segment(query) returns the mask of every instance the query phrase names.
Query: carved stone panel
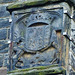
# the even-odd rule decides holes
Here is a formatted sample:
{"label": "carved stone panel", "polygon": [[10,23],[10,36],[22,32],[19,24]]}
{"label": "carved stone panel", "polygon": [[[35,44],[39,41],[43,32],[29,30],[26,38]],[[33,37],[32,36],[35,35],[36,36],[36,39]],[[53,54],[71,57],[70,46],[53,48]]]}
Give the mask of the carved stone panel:
{"label": "carved stone panel", "polygon": [[60,64],[60,55],[61,43],[60,45],[61,39],[61,33],[63,29],[62,29],[63,27],[62,22],[63,16],[62,18],[63,13],[62,10],[64,9],[57,9],[49,10],[41,9],[40,12],[37,8],[36,11],[31,12],[23,14],[19,12],[19,14],[15,12],[14,13],[14,23],[13,30],[14,28],[13,35],[13,39],[15,42],[13,48],[13,59],[12,57],[13,63],[13,70],[15,67],[20,68],[25,68],[37,66],[42,66],[54,64]]}

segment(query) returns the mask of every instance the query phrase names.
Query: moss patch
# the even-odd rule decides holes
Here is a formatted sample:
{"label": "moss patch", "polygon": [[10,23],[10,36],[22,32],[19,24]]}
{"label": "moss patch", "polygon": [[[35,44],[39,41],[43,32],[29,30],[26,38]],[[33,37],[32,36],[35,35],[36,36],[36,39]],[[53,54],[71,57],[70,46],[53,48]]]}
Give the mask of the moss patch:
{"label": "moss patch", "polygon": [[25,1],[17,2],[13,4],[12,4],[7,7],[7,10],[11,10],[21,8],[25,7],[23,8],[26,8],[28,6],[32,6],[46,4],[44,3],[51,2],[60,1],[62,0],[29,0]]}
{"label": "moss patch", "polygon": [[26,69],[16,70],[8,72],[8,75],[40,75],[53,74],[64,74],[65,75],[65,70],[60,67],[57,66],[59,65],[51,65],[49,66],[43,66],[30,68]]}

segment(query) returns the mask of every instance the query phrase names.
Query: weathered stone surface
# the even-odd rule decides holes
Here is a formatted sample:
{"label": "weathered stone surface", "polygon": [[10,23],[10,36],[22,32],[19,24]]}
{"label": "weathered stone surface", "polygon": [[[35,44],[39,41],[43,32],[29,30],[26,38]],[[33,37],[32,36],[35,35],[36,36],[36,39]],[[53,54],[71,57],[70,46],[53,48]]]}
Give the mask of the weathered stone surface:
{"label": "weathered stone surface", "polygon": [[9,54],[7,53],[4,54],[4,59],[3,66],[8,67],[8,64]]}
{"label": "weathered stone surface", "polygon": [[10,29],[8,29],[8,39],[10,39]]}
{"label": "weathered stone surface", "polygon": [[0,28],[9,27],[10,26],[9,19],[10,18],[1,18],[0,21]]}
{"label": "weathered stone surface", "polygon": [[8,51],[8,49],[4,49],[6,50],[0,50],[0,53],[7,53]]}
{"label": "weathered stone surface", "polygon": [[9,54],[7,53],[0,53],[0,67],[4,66],[7,67],[8,57],[9,59]]}
{"label": "weathered stone surface", "polygon": [[66,0],[28,0],[24,1],[16,2],[16,3],[11,5],[7,7],[7,10],[12,11],[15,9],[22,8],[24,7],[25,8],[32,6],[34,6],[34,7],[38,5],[42,5],[47,3],[58,2],[58,1],[63,2],[63,1],[66,2],[70,2],[68,3],[72,2],[75,6],[75,1],[73,0],[67,1],[69,0],[64,1]]}
{"label": "weathered stone surface", "polygon": [[12,11],[14,9],[21,8],[29,6],[41,5],[46,3],[49,2],[62,1],[60,0],[28,0],[24,1],[18,2],[15,4],[13,4],[7,7],[7,10],[11,10]]}
{"label": "weathered stone surface", "polygon": [[[14,43],[18,42],[17,43],[18,48],[12,52],[17,52],[16,53],[16,54],[14,53],[12,60],[13,60],[13,67],[15,67],[15,64],[17,68],[28,68],[32,66],[32,67],[39,66],[44,66],[54,64],[59,64],[60,61],[59,56],[59,49],[57,49],[58,45],[58,41],[57,36],[55,29],[59,29],[58,30],[62,28],[63,24],[62,26],[62,18],[63,12],[62,14],[63,9],[60,8],[58,9],[53,10],[55,9],[51,10],[53,11],[48,10],[50,11],[40,12],[38,14],[38,12],[34,14],[34,13],[29,14],[31,15],[25,15],[28,17],[23,17],[23,16],[19,18],[20,15],[18,13],[18,18],[17,23],[15,23],[15,18],[14,16],[13,21],[14,19],[15,26],[13,28],[13,32],[12,30],[14,37],[13,35],[13,40],[15,41]],[[20,63],[19,65],[18,63],[18,57],[19,58],[19,61],[20,61],[24,63],[22,63],[23,65],[22,67],[20,62],[19,63]],[[37,12],[38,10],[39,9],[35,9]],[[16,46],[17,45],[14,45],[14,49]],[[24,51],[27,53],[29,54],[25,54]],[[22,38],[25,40],[20,39]],[[22,46],[20,45],[23,44]],[[23,55],[21,54],[24,53]],[[35,10],[33,9],[31,9],[33,10]],[[42,9],[41,11],[43,11]],[[16,17],[17,15],[15,15]],[[57,21],[57,25],[56,23]],[[19,47],[19,51],[18,49]],[[52,26],[54,27],[51,27]],[[61,35],[61,32],[60,33]],[[19,57],[20,56],[20,58]]]}
{"label": "weathered stone surface", "polygon": [[8,47],[10,45],[8,44],[3,44],[0,48],[0,50],[2,50]]}
{"label": "weathered stone surface", "polygon": [[[28,68],[28,67],[34,67],[36,65],[37,67],[38,65],[41,66],[40,64],[37,64],[38,61],[39,61],[39,63],[41,62],[42,63],[43,61],[46,61],[47,64],[49,62],[53,63],[54,61],[53,62],[51,58],[52,58],[52,54],[54,57],[58,56],[56,54],[55,55],[49,51],[48,50],[49,54],[46,52],[46,50],[45,50],[45,53],[43,55],[41,54],[42,53],[42,50],[41,50],[41,53],[40,52],[40,49],[39,52],[36,53],[34,53],[34,51],[35,51],[40,48],[37,47],[39,45],[39,46],[43,44],[40,44],[40,45],[38,44],[39,43],[39,41],[38,41],[38,43],[36,42],[37,45],[36,47],[34,46],[35,44],[34,44],[35,43],[34,40],[37,40],[37,39],[39,40],[40,37],[38,37],[39,35],[38,35],[39,32],[40,36],[43,36],[41,34],[43,30],[42,31],[37,31],[38,30],[38,28],[40,28],[40,30],[43,28],[39,27],[35,29],[34,30],[32,29],[33,27],[32,26],[28,26],[31,27],[31,31],[30,31],[27,33],[27,31],[26,32],[27,34],[26,34],[26,37],[24,37],[26,39],[26,38],[30,38],[30,39],[27,39],[27,41],[25,41],[26,42],[26,49],[25,50],[28,51],[27,53],[27,55],[25,55],[25,59],[24,56],[22,56],[23,58],[20,60],[20,58],[19,58],[19,62],[17,63],[17,65],[15,64],[17,68]],[[59,11],[60,13],[56,13],[56,16],[59,16],[60,13],[62,13],[63,14],[63,16],[61,16],[62,18],[61,21],[60,21],[60,18],[56,17],[53,19],[53,21],[52,20],[53,23],[52,26],[54,26],[55,29],[55,32],[58,32],[53,35],[53,36],[57,36],[57,37],[55,37],[54,38],[52,37],[53,40],[52,40],[52,44],[51,47],[54,49],[54,48],[56,48],[61,51],[59,51],[60,52],[60,59],[62,59],[60,60],[61,63],[60,64],[62,64],[62,65],[66,66],[66,64],[68,64],[68,59],[67,59],[68,58],[68,50],[70,49],[68,47],[70,46],[68,44],[69,44],[69,42],[68,39],[66,37],[64,38],[64,36],[62,35],[63,32],[62,31],[64,31],[68,33],[68,36],[70,34],[70,24],[71,23],[69,19],[70,19],[70,15],[68,14],[68,12],[65,14],[67,17],[65,17],[65,21],[63,21],[64,19],[63,18],[64,16],[63,12],[64,10],[62,12]],[[24,16],[24,14],[23,14],[24,17],[25,17],[25,19],[23,20],[23,17],[22,18],[16,15],[15,15],[16,18],[18,18],[19,20],[17,20],[17,25],[15,24],[15,29],[14,32],[16,32],[17,34],[15,34],[17,38],[18,37],[19,38],[22,35],[22,37],[25,36],[25,33],[24,33],[25,31],[22,32],[23,29],[25,30],[25,28],[23,28],[23,24],[24,24],[24,27],[25,27],[25,25],[32,25],[35,26],[34,23],[36,24],[38,24],[38,23],[36,23],[36,22],[42,22],[42,19],[44,20],[44,22],[46,21],[45,19],[47,19],[47,18],[44,19],[40,16],[40,12],[35,12],[38,13],[38,16],[35,15],[34,13],[31,12],[31,15],[34,14],[35,15],[35,17],[34,16],[31,16],[31,19],[29,18],[28,23],[25,24],[25,22],[27,22],[27,21],[25,21],[26,17]],[[24,2],[18,2],[18,3],[13,4],[7,7],[7,10],[12,11],[19,8],[22,8],[24,7],[24,9],[28,7],[31,7],[31,6],[38,6],[38,5],[42,5],[48,2],[49,5],[49,2],[61,1],[61,2],[64,1],[63,4],[66,3],[64,7],[66,8],[66,12],[68,9],[66,8],[66,5],[67,3],[65,2],[65,0],[27,0],[25,1],[25,0],[20,0]],[[20,56],[19,54],[20,54],[21,52],[23,52],[24,49],[21,46],[20,49],[18,50],[18,48],[16,50],[14,50],[14,53],[15,55],[13,56],[13,61],[16,62],[16,60],[18,60],[17,58]],[[29,51],[31,49],[27,50],[27,48],[29,48],[31,46],[32,50],[34,50],[33,52],[30,53],[32,54],[33,58],[31,57],[31,55],[29,55],[29,53],[30,51]],[[21,41],[24,45],[25,43],[23,43],[24,41],[22,42],[22,40],[19,40],[18,42],[16,42],[16,46],[18,46],[19,47],[19,45],[21,44]],[[62,23],[60,24],[59,22],[61,22],[62,21],[62,22],[65,22],[65,24],[64,24],[64,28],[62,24],[64,23]],[[70,1],[71,2],[74,3],[74,0],[69,0],[69,1],[67,0],[66,1],[68,1],[69,2]],[[73,67],[73,65],[75,65],[75,63],[74,62],[72,62],[72,67]],[[57,45],[59,42],[60,46],[57,48]],[[75,61],[75,59],[73,57],[71,61]],[[30,66],[28,64],[32,63],[33,64],[33,66],[31,65]],[[22,62],[22,65],[24,65],[23,67],[22,66],[20,66],[21,63],[20,62]],[[22,21],[21,25],[20,23],[18,24],[18,22]],[[49,35],[49,33],[46,35],[44,34],[44,36],[46,36],[47,37],[47,35]],[[56,43],[56,40],[58,39],[58,41],[57,41],[58,43]],[[11,74],[15,75],[15,72]],[[57,5],[59,7],[59,6],[62,7],[63,6]],[[19,28],[16,28],[17,26],[19,26]],[[25,13],[25,12],[23,12],[21,13],[22,16],[22,13]],[[15,18],[13,18],[15,21],[16,22]],[[47,28],[48,32],[50,31]],[[17,75],[19,74],[16,71]],[[35,33],[33,34],[33,30]],[[33,37],[32,35],[34,35],[35,37]],[[46,42],[47,42],[47,38],[46,38]],[[53,43],[55,43],[55,45],[53,45]],[[46,23],[43,23],[47,25]],[[38,38],[36,38],[36,35]],[[44,59],[44,57],[47,57]],[[57,22],[56,20],[58,20]],[[36,30],[35,32],[34,30]],[[21,51],[19,52],[19,50]],[[26,52],[24,52],[25,54]],[[36,54],[36,56],[34,56]],[[51,57],[50,59],[49,57]],[[30,58],[32,58],[31,60]],[[41,60],[40,62],[39,60]],[[46,65],[44,65],[45,67]],[[22,74],[24,74],[23,72]],[[33,75],[35,75],[32,73]],[[44,73],[42,73],[44,75]],[[34,10],[33,8],[31,10],[33,9]],[[43,14],[43,15],[46,16]],[[22,19],[22,20],[19,19]],[[19,35],[16,35],[19,34]],[[17,39],[14,39],[17,40]],[[29,44],[28,41],[29,41]],[[43,50],[44,53],[44,50]],[[51,56],[48,56],[51,55]],[[59,64],[59,61],[58,61]],[[63,61],[63,64],[62,64]],[[13,64],[14,67],[14,64]],[[70,9],[70,8],[68,7]],[[28,11],[28,12],[30,12]],[[53,15],[54,16],[54,14]],[[28,17],[27,18],[28,19]],[[33,21],[32,20],[33,19]],[[38,20],[40,20],[38,21]],[[48,21],[47,22],[48,23]],[[33,23],[33,22],[35,22]],[[30,23],[32,23],[30,24]],[[60,27],[59,26],[60,25]],[[29,30],[29,28],[28,29]],[[32,33],[31,32],[32,31]],[[54,40],[54,42],[53,41]],[[40,43],[42,43],[40,42]],[[34,48],[35,47],[35,49]],[[26,57],[28,57],[26,58]],[[35,71],[33,70],[33,71]],[[56,8],[56,7],[55,7]],[[58,8],[57,8],[58,9]],[[36,10],[36,9],[35,9]],[[17,13],[17,12],[16,12]],[[20,13],[20,12],[19,13]],[[53,13],[53,12],[52,12]],[[48,14],[48,13],[47,13]],[[52,14],[51,14],[52,15]],[[67,15],[66,15],[67,14]],[[46,15],[47,16],[47,15]],[[55,20],[56,19],[56,20]],[[50,21],[50,20],[49,20]],[[55,21],[54,20],[55,20]],[[19,25],[20,25],[20,26]],[[62,25],[62,26],[61,26]],[[49,28],[49,27],[48,27]],[[8,31],[9,32],[9,31]],[[21,31],[21,32],[20,32]],[[45,31],[44,31],[45,32]],[[37,33],[36,32],[37,32]],[[8,33],[9,34],[9,33]],[[31,34],[30,33],[31,33]],[[34,34],[35,34],[35,35]],[[19,36],[19,37],[18,37]],[[32,36],[32,37],[31,37]],[[74,36],[73,36],[74,37]],[[44,38],[44,37],[43,37]],[[57,38],[57,39],[56,39]],[[34,42],[34,43],[33,42]],[[28,43],[28,44],[27,43]],[[22,45],[23,46],[23,45]],[[33,48],[32,47],[33,47]],[[37,49],[36,49],[37,48]],[[36,49],[36,50],[35,49]],[[54,50],[53,50],[54,51]],[[19,53],[18,52],[19,52]],[[16,53],[16,54],[15,53]],[[67,53],[67,54],[66,54]],[[22,55],[22,54],[21,54]],[[16,58],[15,57],[16,57]],[[40,58],[41,57],[41,58]],[[14,58],[15,58],[15,59]],[[54,59],[55,60],[55,59]],[[65,61],[66,60],[66,61]],[[52,61],[52,62],[51,61]],[[25,65],[24,64],[25,64]],[[37,64],[37,65],[36,64]],[[42,66],[43,66],[43,65]],[[75,66],[74,66],[75,67]]]}
{"label": "weathered stone surface", "polygon": [[5,40],[7,37],[7,29],[1,29],[0,32],[0,40]]}
{"label": "weathered stone surface", "polygon": [[7,75],[7,68],[6,67],[2,67],[1,69],[0,67],[0,75]]}
{"label": "weathered stone surface", "polygon": [[71,56],[71,65],[74,70],[75,70],[75,58],[73,54]]}
{"label": "weathered stone surface", "polygon": [[17,1],[19,0],[0,0],[0,3],[5,3]]}
{"label": "weathered stone surface", "polygon": [[5,44],[7,44],[7,40],[3,40],[5,41],[0,41],[0,47],[1,47]]}
{"label": "weathered stone surface", "polygon": [[68,75],[75,75],[75,72],[72,72]]}
{"label": "weathered stone surface", "polygon": [[4,55],[0,54],[0,67],[4,66],[3,65],[3,56]]}
{"label": "weathered stone surface", "polygon": [[4,41],[0,41],[0,48],[5,42]]}
{"label": "weathered stone surface", "polygon": [[[31,68],[28,69],[16,70],[8,72],[8,74],[6,75],[19,75],[17,74],[24,75],[22,74],[27,75],[45,75],[49,74],[47,75],[52,74],[56,74],[60,75],[61,74],[65,75],[65,70],[64,69],[60,67],[56,67],[55,65],[50,65],[52,66],[43,66]],[[54,67],[56,68],[51,68]]]}
{"label": "weathered stone surface", "polygon": [[[6,6],[8,5],[0,5],[0,17],[6,17],[10,15],[8,11],[6,11]],[[6,1],[7,1],[8,0],[6,0]]]}

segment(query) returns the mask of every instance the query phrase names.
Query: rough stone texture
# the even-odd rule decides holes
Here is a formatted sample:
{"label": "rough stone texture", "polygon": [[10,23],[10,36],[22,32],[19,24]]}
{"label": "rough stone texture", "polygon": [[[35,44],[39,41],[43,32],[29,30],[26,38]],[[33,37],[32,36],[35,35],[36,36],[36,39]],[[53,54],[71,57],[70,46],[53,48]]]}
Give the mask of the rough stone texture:
{"label": "rough stone texture", "polygon": [[[7,67],[8,65],[9,53],[5,53],[4,55],[4,59],[3,66]],[[8,48],[7,50],[9,50]],[[8,71],[8,68],[7,69]]]}
{"label": "rough stone texture", "polygon": [[[6,11],[6,6],[8,5],[5,5],[1,4],[0,7],[0,17],[6,17],[10,15],[8,11]],[[7,1],[8,0],[6,0],[6,1]]]}
{"label": "rough stone texture", "polygon": [[[8,18],[6,17],[9,17],[9,13],[10,12],[6,11],[6,7],[9,3],[7,2],[12,2],[10,3],[17,1],[17,0],[0,0],[0,3],[4,3],[4,4],[0,4],[0,40],[6,40],[8,38],[9,40],[9,34],[10,36],[9,32],[10,34],[10,28],[9,30],[5,28],[8,27],[6,28],[10,27],[10,23],[8,23]],[[7,43],[3,42],[0,41],[0,66],[4,66],[2,65],[7,66],[8,56],[8,49],[9,51],[8,47],[9,45]],[[75,69],[75,55],[74,57],[75,51],[75,45],[72,43],[70,43],[71,47],[71,52],[70,50],[72,57],[71,55],[70,61],[71,59],[71,63],[70,64],[72,68],[70,69],[74,68],[72,69]],[[73,38],[74,40],[75,38],[75,22],[71,21],[72,23],[71,24],[71,31],[72,29],[71,35]],[[66,59],[65,59],[68,54],[66,54],[65,49],[66,51],[66,46],[62,46],[64,47],[63,52],[64,52],[63,55],[64,56],[63,61],[63,65],[65,65],[65,60],[68,60]],[[74,6],[75,4],[75,0],[63,0],[62,1],[67,1],[72,5],[73,4]],[[66,30],[66,26],[67,28],[69,26],[68,22],[71,22],[69,21],[67,22],[66,21],[65,29],[65,31],[69,34],[67,31],[69,30]],[[35,3],[29,4],[31,3],[27,4],[26,3],[27,6],[41,4],[39,3],[34,2],[36,3],[34,4]],[[44,0],[45,1],[61,1],[61,0]],[[14,8],[18,7],[16,3],[14,4],[10,7],[13,7],[13,5],[16,6]],[[75,73],[70,73],[70,75],[75,75]],[[21,5],[19,8],[25,6],[25,5]],[[44,1],[42,0],[36,0],[34,1]],[[18,0],[20,1],[26,1],[24,0]],[[18,4],[18,5],[22,3],[21,2],[19,3]],[[30,0],[25,0],[28,1],[32,1]],[[69,1],[73,2],[72,3],[72,4],[70,2]],[[6,2],[8,4],[5,4]],[[72,10],[68,11],[71,12],[71,11]],[[21,48],[23,46],[22,44]],[[65,6],[66,8],[66,3]],[[59,37],[58,39],[60,40]],[[34,0],[32,0],[33,2]],[[63,42],[65,42],[64,40]],[[3,17],[5,18],[2,18]],[[1,29],[2,28],[4,29]]]}
{"label": "rough stone texture", "polygon": [[1,69],[0,67],[0,75],[7,75],[7,68],[6,67],[2,67]]}
{"label": "rough stone texture", "polygon": [[74,70],[75,70],[75,58],[73,54],[71,56],[71,65]]}
{"label": "rough stone texture", "polygon": [[75,72],[72,72],[68,75],[75,75]]}
{"label": "rough stone texture", "polygon": [[22,8],[26,8],[29,7],[34,6],[34,7],[38,5],[39,7],[39,5],[43,5],[47,3],[58,2],[59,1],[60,2],[64,2],[62,1],[66,2],[73,3],[74,7],[75,5],[75,1],[73,0],[65,0],[67,1],[63,0],[23,0],[19,2],[16,2],[14,5],[14,3],[11,5],[7,7],[7,8],[8,11],[12,11],[16,9]]}
{"label": "rough stone texture", "polygon": [[0,3],[8,3],[17,1],[19,0],[0,0]]}
{"label": "rough stone texture", "polygon": [[[70,57],[69,59],[70,63],[70,68],[71,66],[70,70],[72,70],[72,73],[69,74],[71,75],[75,75],[75,71],[74,73],[73,70],[75,70],[75,14],[73,17],[73,20],[71,20],[71,25],[72,23],[71,28],[71,36],[73,40],[73,41],[70,42],[70,49],[69,53]],[[75,12],[74,11],[74,13],[75,13]]]}
{"label": "rough stone texture", "polygon": [[9,49],[4,49],[6,50],[0,50],[0,53],[7,53]]}
{"label": "rough stone texture", "polygon": [[[5,66],[7,66],[7,64],[9,53],[8,55],[9,48],[9,44],[7,43],[9,39],[10,38],[8,38],[10,34],[9,30],[10,28],[9,17],[10,19],[10,14],[6,9],[6,7],[14,2],[19,1],[17,0],[0,0],[0,67]],[[0,72],[0,75],[4,75],[6,74],[2,74],[3,72],[1,74],[1,70]]]}
{"label": "rough stone texture", "polygon": [[[59,64],[60,59],[59,58],[59,47],[57,50],[57,46],[55,49],[54,46],[58,45],[56,46],[60,45],[56,42],[60,41],[59,42],[61,41],[57,40],[57,36],[55,30],[56,29],[58,30],[62,28],[63,27],[62,22],[62,18],[63,12],[62,14],[63,9],[60,8],[58,9],[53,10],[55,9],[51,10],[53,11],[48,10],[50,11],[46,11],[41,13],[40,12],[35,14],[33,13],[32,13],[26,17],[22,18],[24,19],[19,20],[20,18],[19,16],[21,15],[16,15],[14,16],[18,16],[18,18],[17,23],[14,23],[16,17],[13,18],[14,22],[13,20],[14,25],[15,25],[13,29],[15,30],[12,31],[14,36],[13,37],[14,42],[16,43],[16,41],[14,41],[19,39],[18,43],[19,43],[18,47],[19,46],[16,50],[15,48],[16,51],[16,53],[17,54],[13,55],[13,59],[11,59],[15,62],[13,62],[13,67],[15,67],[14,63],[15,64],[16,64],[17,67],[26,68],[38,66],[44,66],[52,64],[51,62],[53,62],[54,59],[56,59],[56,60],[53,64]],[[17,58],[19,58],[19,60],[23,62],[24,66],[22,66],[17,62],[17,65],[15,61],[19,61],[18,60]],[[23,53],[23,50],[29,54],[26,55],[24,52],[23,56],[21,53]],[[23,41],[20,39],[22,38],[26,39]],[[51,24],[54,28],[52,31]],[[39,10],[35,8],[35,10],[34,12]],[[51,45],[52,42],[53,42],[55,43]],[[20,56],[22,55],[22,56],[20,59],[19,56]],[[25,12],[23,12],[21,11],[23,14]],[[31,40],[32,38],[32,42],[30,42]],[[54,20],[52,23],[53,18]],[[34,8],[32,9],[33,11],[34,9]],[[30,9],[29,13],[31,11]],[[20,21],[23,20],[22,22]],[[22,23],[24,22],[25,24]],[[27,31],[25,30],[28,29]],[[20,11],[18,12],[20,13]],[[22,17],[23,15],[22,13]],[[57,21],[57,25],[56,23]],[[18,49],[19,47],[19,51]],[[27,52],[31,52],[29,53]],[[56,58],[55,56],[56,54]],[[61,32],[60,33],[61,35]],[[59,38],[60,40],[60,37]],[[25,49],[22,49],[23,48]],[[36,54],[33,54],[34,53]],[[28,57],[29,56],[31,57]]]}
{"label": "rough stone texture", "polygon": [[10,39],[10,29],[8,29],[8,39]]}
{"label": "rough stone texture", "polygon": [[[8,74],[6,75],[19,75],[17,74],[24,75],[57,75],[55,74],[60,75],[65,75],[65,70],[60,67],[56,67],[56,65],[53,65],[49,66],[43,66],[37,67],[26,69],[20,70],[16,70],[8,72]],[[54,67],[55,66],[55,68],[51,68]]]}
{"label": "rough stone texture", "polygon": [[10,18],[1,18],[0,21],[0,28],[9,27],[10,26],[9,19]]}
{"label": "rough stone texture", "polygon": [[4,45],[0,47],[0,50],[2,50],[8,47],[10,45],[8,44],[2,44]]}
{"label": "rough stone texture", "polygon": [[1,29],[0,32],[0,40],[5,40],[7,37],[7,29]]}
{"label": "rough stone texture", "polygon": [[3,56],[4,55],[0,54],[0,67],[3,66]]}
{"label": "rough stone texture", "polygon": [[8,60],[9,56],[8,51],[7,53],[5,52],[6,53],[2,52],[2,54],[0,51],[0,67],[3,67],[1,66],[7,67]]}
{"label": "rough stone texture", "polygon": [[[10,14],[6,9],[6,7],[14,2],[19,1],[17,0],[0,0],[0,67],[3,66],[7,66],[7,62],[8,58],[9,54],[8,56],[9,46],[8,48],[9,44],[7,43],[9,39],[9,37],[8,39],[9,35],[10,23],[9,22]],[[2,75],[1,72],[0,75]],[[3,75],[5,75],[4,73]]]}
{"label": "rough stone texture", "polygon": [[[70,15],[68,15],[68,13],[65,14],[63,13],[64,9],[66,9],[67,13],[69,10],[67,9],[67,7],[70,9],[67,5],[67,3],[65,4],[65,6],[63,5],[64,3],[60,5],[60,4],[56,5],[60,7],[62,7],[63,6],[64,9],[62,11],[60,11],[61,9],[59,10],[59,8],[58,9],[52,9],[52,10],[50,10],[48,9],[49,6],[45,8],[47,8],[47,10],[45,9],[45,13],[47,13],[47,15],[43,13],[43,11],[41,12],[42,9],[42,7],[39,8],[39,9],[36,8],[32,8],[31,9],[27,11],[27,10],[26,11],[24,10],[24,12],[23,11],[20,10],[17,12],[17,11],[15,11],[13,13],[16,13],[17,15],[15,15],[15,17],[13,18],[14,21],[13,21],[14,23],[16,22],[17,19],[17,23],[15,24],[15,26],[14,26],[14,33],[13,33],[15,38],[17,38],[14,40],[15,41],[15,44],[17,43],[17,46],[19,46],[16,49],[14,49],[14,51],[13,51],[15,55],[14,54],[12,59],[14,61],[14,63],[17,62],[16,66],[17,68],[29,68],[29,67],[40,66],[42,65],[42,66],[50,65],[50,64],[43,64],[45,61],[46,63],[50,63],[53,60],[53,55],[55,58],[57,55],[56,55],[57,53],[55,52],[56,53],[55,55],[52,53],[57,50],[54,48],[59,47],[57,48],[59,51],[60,52],[60,58],[57,59],[58,61],[54,62],[53,64],[57,63],[58,65],[60,60],[60,64],[62,64],[65,67],[65,66],[68,67],[68,59],[67,58],[68,58],[68,51],[69,51],[69,39],[67,37],[64,36],[63,35],[62,33],[63,33],[63,31],[66,32],[67,34],[70,35],[69,30],[70,30],[70,23],[72,22],[70,21],[71,19],[70,19]],[[43,22],[44,24],[48,25],[48,24],[50,24],[50,25],[52,24],[53,27],[54,29],[54,35],[52,30],[52,35],[51,36],[52,37],[52,40],[50,39],[51,41],[49,43],[52,41],[53,42],[54,41],[55,45],[53,45],[53,43],[52,44],[51,47],[53,48],[53,50],[50,50],[50,47],[47,54],[47,49],[45,51],[43,50],[43,53],[41,49],[38,52],[37,49],[39,48],[37,46],[39,46],[39,44],[36,41],[37,45],[35,46],[35,44],[34,44],[36,40],[38,39],[38,42],[41,42],[39,41],[39,37],[43,35],[43,38],[45,38],[45,36],[46,36],[46,40],[49,34],[51,34],[49,33],[49,30],[47,29],[48,30],[48,34],[46,34],[46,35],[44,34],[44,35],[40,33],[42,32],[43,30],[41,31],[40,30],[42,29],[41,27],[42,27],[43,25],[42,26],[39,26],[37,25],[38,27],[37,28],[35,27],[36,24],[39,24],[40,25],[39,23]],[[25,18],[25,15],[23,14],[22,13],[25,13],[25,12],[31,12],[29,15],[27,15],[27,18]],[[35,3],[34,4],[31,4],[29,3],[27,4],[27,6],[31,6],[31,5],[37,5],[38,3],[35,1]],[[27,32],[27,31],[22,31],[25,30],[25,27],[28,25],[28,30],[32,30]],[[11,6],[11,7],[14,6],[15,9],[17,7],[17,5],[19,5],[19,3]],[[22,42],[22,40],[18,38],[22,36],[25,40]],[[26,44],[24,45],[25,48],[25,45],[27,46],[26,49],[23,48],[23,44]],[[51,22],[51,24],[49,23],[51,20],[54,17],[54,20]],[[34,13],[35,11],[38,11],[38,10],[41,9],[39,12]],[[20,53],[24,53],[23,50],[25,51],[25,54],[24,55]],[[21,13],[21,15],[23,15],[23,16],[21,16],[18,14],[17,13]],[[65,16],[65,18],[63,18],[62,13]],[[31,46],[32,50],[29,49],[29,47]],[[39,27],[40,29],[39,31],[37,31]],[[25,37],[25,33],[24,32],[26,32],[26,37]],[[19,39],[19,41],[17,42],[15,40],[18,40]],[[14,68],[15,64],[12,65]],[[50,15],[48,15],[48,12],[50,12],[50,13],[49,13]],[[35,28],[36,32],[34,31],[34,28]],[[19,62],[16,61],[18,60],[19,57]],[[29,29],[29,27],[32,27]],[[35,33],[33,33],[33,30]],[[44,33],[47,33],[44,31]],[[41,48],[43,45],[40,47]],[[56,8],[56,6],[54,8]],[[46,12],[48,10],[48,12]],[[33,11],[33,13],[31,11]],[[56,12],[54,12],[55,10]],[[47,20],[49,20],[49,22]],[[19,24],[18,22],[20,22]],[[32,26],[30,26],[31,24]],[[47,27],[48,29],[49,27]],[[35,36],[33,36],[35,34]],[[59,39],[57,40],[57,38]],[[28,48],[29,50],[27,50]],[[21,57],[20,55],[22,55]],[[40,3],[40,0],[39,0]],[[35,55],[34,52],[35,52]],[[19,56],[20,56],[20,59]],[[22,64],[21,64],[22,61]],[[20,66],[23,65],[23,66]],[[67,68],[66,68],[67,71]],[[20,11],[22,11],[20,12]],[[40,13],[38,14],[38,13]],[[49,18],[49,17],[51,17]],[[62,23],[62,22],[64,22]],[[44,26],[44,27],[46,27]],[[24,27],[22,28],[22,27]],[[32,31],[32,33],[31,32]],[[36,32],[38,32],[36,33]],[[39,36],[39,35],[41,35]],[[56,36],[58,36],[56,37]],[[27,38],[29,38],[27,39]],[[33,39],[33,38],[35,38]],[[50,41],[48,40],[48,41]],[[57,43],[57,42],[59,42]],[[49,45],[47,44],[47,45]],[[29,45],[31,45],[29,46]],[[35,50],[33,51],[33,50]],[[16,54],[15,53],[16,52]],[[27,53],[27,55],[26,54]],[[65,61],[65,60],[67,60]],[[13,68],[13,69],[15,69]],[[21,4],[20,4],[21,5]],[[56,10],[57,10],[57,11]],[[40,12],[41,12],[41,13]],[[51,12],[52,12],[52,13]],[[57,12],[57,13],[56,12]],[[55,13],[56,13],[56,14]],[[61,16],[60,15],[61,15]],[[24,16],[24,17],[23,16]],[[55,17],[54,16],[55,16]],[[25,18],[25,19],[24,18]],[[15,21],[15,22],[14,22]],[[46,23],[45,23],[46,22]],[[26,25],[26,26],[25,26]],[[33,28],[33,29],[32,28]],[[43,28],[44,29],[44,28]],[[46,30],[46,29],[45,29]],[[37,36],[38,35],[38,36]],[[37,37],[36,36],[37,36]],[[52,37],[53,36],[53,37]],[[41,37],[42,38],[42,37]],[[57,41],[56,41],[57,40]],[[25,41],[25,42],[24,42]],[[31,41],[31,42],[30,42]],[[26,42],[26,43],[25,43]],[[28,42],[29,42],[29,43]],[[59,43],[59,44],[58,44]],[[21,45],[22,45],[22,46]],[[57,46],[58,45],[58,46]],[[15,48],[15,47],[14,48]],[[35,48],[35,49],[34,49]],[[37,48],[37,49],[36,49]],[[50,50],[50,51],[49,50]],[[28,51],[28,52],[27,51]],[[52,52],[51,52],[52,51]],[[30,52],[30,53],[29,52]],[[59,55],[59,54],[58,54]],[[51,55],[51,56],[50,55]],[[58,57],[59,57],[59,56]],[[46,59],[45,59],[46,58]],[[52,63],[51,64],[52,64]],[[31,65],[30,64],[31,64]]]}
{"label": "rough stone texture", "polygon": [[27,8],[27,6],[32,6],[46,4],[44,3],[51,2],[60,1],[62,0],[28,0],[24,1],[25,0],[18,2],[15,4],[13,4],[7,7],[7,10],[11,11],[9,10],[13,11],[14,9],[23,8],[23,7]]}
{"label": "rough stone texture", "polygon": [[0,48],[5,42],[4,41],[0,41]]}

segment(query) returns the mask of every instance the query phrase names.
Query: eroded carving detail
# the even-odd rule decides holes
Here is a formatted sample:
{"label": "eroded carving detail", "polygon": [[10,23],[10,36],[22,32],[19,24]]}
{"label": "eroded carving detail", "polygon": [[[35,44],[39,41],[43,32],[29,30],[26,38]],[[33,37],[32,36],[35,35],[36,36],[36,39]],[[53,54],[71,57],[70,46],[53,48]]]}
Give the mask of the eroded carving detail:
{"label": "eroded carving detail", "polygon": [[[18,68],[25,68],[37,66],[43,66],[53,64],[59,64],[60,61],[59,58],[60,60],[59,55],[60,57],[58,41],[56,31],[54,27],[55,24],[54,23],[55,20],[57,23],[57,19],[58,21],[60,16],[57,17],[57,15],[54,15],[54,13],[43,12],[41,13],[36,13],[28,15],[25,19],[23,16],[23,19],[16,22],[18,23],[14,24],[16,25],[14,28],[14,34],[16,34],[17,36],[14,35],[14,40],[15,42],[13,48],[13,59],[12,57],[13,65],[13,69],[15,69],[15,67]],[[60,23],[61,25],[61,20]],[[22,28],[21,26],[22,24]],[[60,29],[59,27],[58,29]]]}

